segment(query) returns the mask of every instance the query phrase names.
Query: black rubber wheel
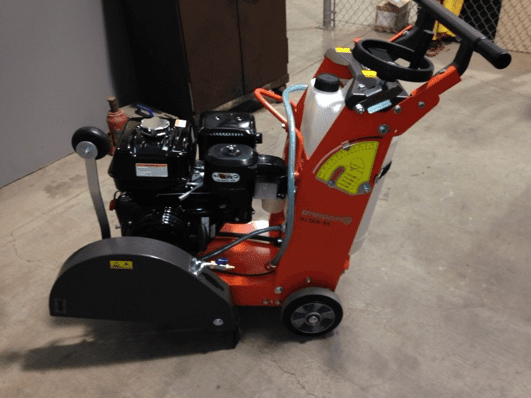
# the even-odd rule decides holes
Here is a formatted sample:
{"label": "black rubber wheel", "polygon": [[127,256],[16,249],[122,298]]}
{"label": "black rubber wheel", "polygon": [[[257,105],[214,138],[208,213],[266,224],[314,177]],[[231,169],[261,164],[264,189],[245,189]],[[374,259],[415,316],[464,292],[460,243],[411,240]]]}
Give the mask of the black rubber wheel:
{"label": "black rubber wheel", "polygon": [[100,159],[109,153],[111,147],[108,136],[101,130],[95,127],[87,126],[79,128],[73,135],[71,141],[74,151],[75,151],[78,144],[83,141],[87,141],[92,143],[96,146],[98,153],[95,159]]}
{"label": "black rubber wheel", "polygon": [[343,316],[343,311],[337,295],[328,289],[314,287],[310,287],[298,291],[290,295],[285,302],[282,309],[282,319],[286,327],[291,331],[298,334],[308,336],[316,336],[325,334],[331,331],[337,327],[341,321]]}
{"label": "black rubber wheel", "polygon": [[377,72],[378,76],[384,80],[401,80],[415,82],[424,82],[429,80],[433,74],[434,68],[433,63],[424,56],[421,59],[418,68],[412,68],[400,65],[394,62],[398,59],[403,59],[410,62],[416,57],[415,51],[407,47],[390,42],[374,39],[365,39],[357,42],[352,52],[355,59],[367,67]]}

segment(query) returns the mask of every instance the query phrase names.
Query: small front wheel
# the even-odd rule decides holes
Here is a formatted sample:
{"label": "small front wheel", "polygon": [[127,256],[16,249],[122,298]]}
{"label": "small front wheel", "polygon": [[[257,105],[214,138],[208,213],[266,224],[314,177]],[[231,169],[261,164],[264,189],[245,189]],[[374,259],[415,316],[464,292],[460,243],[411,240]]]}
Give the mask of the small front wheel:
{"label": "small front wheel", "polygon": [[290,295],[287,299],[282,309],[282,319],[286,327],[293,332],[299,334],[309,336],[315,336],[325,334],[336,328],[342,320],[343,312],[339,299],[336,294],[328,289],[315,287],[311,287],[302,289]]}

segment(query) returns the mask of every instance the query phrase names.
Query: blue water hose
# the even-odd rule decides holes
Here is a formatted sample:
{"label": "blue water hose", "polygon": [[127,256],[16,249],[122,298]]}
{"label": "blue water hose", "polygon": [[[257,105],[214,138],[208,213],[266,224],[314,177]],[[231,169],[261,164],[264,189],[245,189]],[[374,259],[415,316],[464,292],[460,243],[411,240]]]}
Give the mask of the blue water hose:
{"label": "blue water hose", "polygon": [[285,89],[282,96],[284,105],[286,112],[289,129],[288,130],[288,182],[287,203],[285,236],[279,251],[271,262],[271,265],[276,266],[284,253],[289,243],[292,234],[295,208],[295,171],[296,141],[295,119],[292,107],[289,98],[289,93],[296,91],[303,91],[307,89],[308,85],[300,84],[289,87]]}

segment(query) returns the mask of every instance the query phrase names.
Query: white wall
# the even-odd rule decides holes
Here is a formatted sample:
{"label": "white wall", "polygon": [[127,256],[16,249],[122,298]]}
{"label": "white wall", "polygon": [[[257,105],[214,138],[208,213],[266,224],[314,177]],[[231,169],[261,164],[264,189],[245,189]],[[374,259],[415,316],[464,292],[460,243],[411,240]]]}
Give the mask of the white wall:
{"label": "white wall", "polygon": [[[116,93],[123,102],[133,99],[134,87],[129,87],[126,81],[133,80],[128,60],[127,42],[123,33],[123,22],[117,5],[104,4],[117,2],[82,0],[55,0],[51,1],[20,0],[3,2],[0,21],[0,187],[26,175],[51,162],[72,152],[70,141],[73,132],[83,125],[93,125],[106,131],[105,115],[108,108],[106,97]],[[124,77],[120,77],[119,70],[125,71]]]}

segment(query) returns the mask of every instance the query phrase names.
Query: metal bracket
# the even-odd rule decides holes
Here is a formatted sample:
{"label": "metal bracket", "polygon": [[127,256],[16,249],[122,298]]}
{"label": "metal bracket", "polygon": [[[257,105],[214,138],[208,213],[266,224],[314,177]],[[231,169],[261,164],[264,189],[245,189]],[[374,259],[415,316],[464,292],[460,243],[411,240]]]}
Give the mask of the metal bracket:
{"label": "metal bracket", "polygon": [[107,217],[100,190],[96,160],[98,153],[97,147],[92,142],[86,141],[82,141],[76,145],[76,151],[85,161],[89,190],[100,227],[102,236],[102,239],[107,239],[111,237],[109,223]]}

